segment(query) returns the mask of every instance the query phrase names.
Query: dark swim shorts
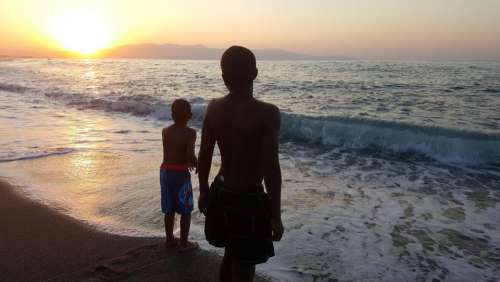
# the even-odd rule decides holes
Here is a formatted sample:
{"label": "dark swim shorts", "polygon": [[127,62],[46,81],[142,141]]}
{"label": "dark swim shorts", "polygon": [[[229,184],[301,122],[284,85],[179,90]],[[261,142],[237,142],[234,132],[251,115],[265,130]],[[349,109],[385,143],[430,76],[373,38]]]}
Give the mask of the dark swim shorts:
{"label": "dark swim shorts", "polygon": [[161,208],[163,213],[171,213],[176,212],[180,214],[188,214],[192,212],[193,208],[193,195],[191,181],[191,176],[188,170],[183,171],[166,169],[161,168],[160,172],[161,200]]}
{"label": "dark swim shorts", "polygon": [[218,247],[225,247],[236,257],[242,262],[252,264],[257,264],[266,262],[269,258],[275,255],[272,239],[272,232],[270,218],[269,200],[267,194],[263,192],[257,193],[250,193],[236,192],[225,186],[223,182],[216,178],[210,188],[208,196],[208,204],[205,223],[205,235],[208,242],[212,245]]}

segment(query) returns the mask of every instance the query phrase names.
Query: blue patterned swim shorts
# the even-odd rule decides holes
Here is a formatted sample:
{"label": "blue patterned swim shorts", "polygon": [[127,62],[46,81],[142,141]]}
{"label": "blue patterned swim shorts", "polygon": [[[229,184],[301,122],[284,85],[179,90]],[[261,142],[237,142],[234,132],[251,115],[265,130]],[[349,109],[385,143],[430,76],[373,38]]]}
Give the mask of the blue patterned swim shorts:
{"label": "blue patterned swim shorts", "polygon": [[165,169],[160,169],[161,202],[161,208],[163,213],[171,213],[176,212],[180,214],[188,214],[192,212],[193,208],[193,195],[191,181],[191,176],[189,171],[184,171]]}

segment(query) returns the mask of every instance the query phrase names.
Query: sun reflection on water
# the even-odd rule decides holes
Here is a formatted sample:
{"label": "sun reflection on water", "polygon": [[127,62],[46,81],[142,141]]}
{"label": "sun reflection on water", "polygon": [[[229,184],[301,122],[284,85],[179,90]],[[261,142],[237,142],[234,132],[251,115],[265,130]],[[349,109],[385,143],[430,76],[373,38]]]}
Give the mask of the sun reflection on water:
{"label": "sun reflection on water", "polygon": [[[56,209],[73,217],[104,228],[108,231],[129,230],[136,223],[130,218],[145,217],[151,218],[151,228],[156,231],[156,219],[159,218],[157,171],[161,156],[161,140],[156,140],[157,135],[152,128],[144,129],[141,124],[137,124],[124,119],[117,121],[109,116],[97,113],[92,110],[78,111],[71,108],[54,105],[49,109],[41,109],[42,114],[25,116],[22,124],[36,125],[18,134],[16,130],[21,125],[14,123],[5,125],[7,131],[16,134],[18,139],[27,140],[37,140],[39,146],[36,150],[60,151],[65,152],[25,161],[0,163],[0,169],[6,176],[17,180],[17,184],[27,188],[27,194]],[[90,81],[99,76],[98,72],[93,72],[90,67],[87,75]],[[21,113],[32,110],[30,105]],[[148,211],[146,216],[144,210]]]}
{"label": "sun reflection on water", "polygon": [[65,175],[64,192],[65,196],[74,198],[69,201],[74,201],[79,214],[87,218],[94,220],[101,220],[99,214],[98,209],[106,200],[106,195],[104,187],[110,184],[106,173],[113,167],[118,165],[117,158],[105,150],[110,144],[106,143],[110,125],[108,121],[103,118],[97,117],[79,116],[67,118],[68,122],[65,128],[68,140],[72,147],[76,149],[76,152],[59,159],[59,163],[60,173]]}

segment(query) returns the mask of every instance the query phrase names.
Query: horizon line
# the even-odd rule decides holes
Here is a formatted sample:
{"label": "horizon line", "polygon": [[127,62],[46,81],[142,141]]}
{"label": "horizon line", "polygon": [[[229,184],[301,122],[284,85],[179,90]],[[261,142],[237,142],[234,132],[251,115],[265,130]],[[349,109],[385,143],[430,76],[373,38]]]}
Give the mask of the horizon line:
{"label": "horizon line", "polygon": [[[138,43],[122,44],[102,49],[92,54],[83,54],[73,51],[61,49],[43,47],[33,48],[29,52],[27,48],[17,49],[6,49],[0,50],[0,58],[18,58],[61,59],[140,59],[163,60],[217,60],[217,58],[176,58],[132,57],[121,57],[103,56],[103,53],[122,48],[134,46],[170,46],[191,48],[196,47],[214,51],[223,51],[225,48],[215,47],[210,47],[203,44],[181,44],[168,42],[162,43],[156,43],[147,42],[143,43]],[[282,52],[281,55],[296,56],[299,58],[272,58],[258,59],[265,61],[338,61],[400,61],[432,61],[440,62],[444,61],[453,62],[500,62],[500,58],[480,58],[469,56],[460,57],[430,56],[396,56],[392,57],[380,56],[357,56],[341,54],[321,55],[303,53],[275,47],[267,47],[263,48],[251,48],[252,51],[257,52],[269,51]]]}

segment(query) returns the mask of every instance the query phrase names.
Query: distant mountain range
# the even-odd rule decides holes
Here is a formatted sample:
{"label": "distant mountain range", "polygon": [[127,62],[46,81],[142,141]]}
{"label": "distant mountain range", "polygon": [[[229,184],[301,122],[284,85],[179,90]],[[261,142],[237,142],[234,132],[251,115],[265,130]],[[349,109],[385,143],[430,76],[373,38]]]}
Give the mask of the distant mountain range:
{"label": "distant mountain range", "polygon": [[[100,57],[109,58],[132,58],[155,59],[189,59],[208,60],[219,59],[224,51],[224,49],[211,48],[200,45],[188,45],[166,44],[134,44],[132,45],[124,45],[104,50],[100,52]],[[279,49],[254,49],[253,51],[258,59],[263,60],[343,60],[352,58],[340,56],[314,56],[295,53]]]}
{"label": "distant mountain range", "polygon": [[[205,60],[219,60],[225,49],[211,48],[200,45],[157,44],[132,44],[130,45],[124,45],[102,50],[97,54],[91,57],[106,58],[127,58],[150,59],[182,59]],[[278,49],[252,49],[258,60],[345,60],[353,58],[343,56],[317,56],[301,54]],[[58,50],[37,48],[39,49],[27,49],[14,51],[0,50],[0,57],[21,57],[44,58],[69,58],[82,57],[78,53]]]}

